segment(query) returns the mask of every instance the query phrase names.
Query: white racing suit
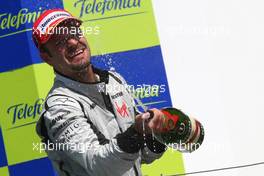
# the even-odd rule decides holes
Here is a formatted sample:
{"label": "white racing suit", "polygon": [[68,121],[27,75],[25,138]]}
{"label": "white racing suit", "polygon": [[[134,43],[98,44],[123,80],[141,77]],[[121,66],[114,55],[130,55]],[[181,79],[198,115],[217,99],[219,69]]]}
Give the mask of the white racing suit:
{"label": "white racing suit", "polygon": [[134,119],[136,114],[134,101],[126,86],[124,79],[118,73],[105,71],[93,68],[95,74],[99,76],[100,80],[99,82],[89,84],[85,83],[81,83],[56,73],[54,84],[47,97],[44,104],[43,111],[37,125],[37,132],[46,146],[46,151],[54,167],[60,176],[133,176],[142,175],[140,167],[141,163],[150,163],[156,159],[160,158],[167,147],[148,136],[146,146],[144,144],[142,135],[137,133],[133,128]]}

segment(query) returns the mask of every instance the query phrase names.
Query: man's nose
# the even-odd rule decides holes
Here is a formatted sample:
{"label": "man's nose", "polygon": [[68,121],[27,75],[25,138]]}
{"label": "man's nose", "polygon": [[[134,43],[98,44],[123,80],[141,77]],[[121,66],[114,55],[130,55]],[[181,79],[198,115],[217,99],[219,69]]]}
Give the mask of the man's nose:
{"label": "man's nose", "polygon": [[77,45],[79,43],[79,39],[74,37],[72,37],[67,40],[67,44],[68,46]]}

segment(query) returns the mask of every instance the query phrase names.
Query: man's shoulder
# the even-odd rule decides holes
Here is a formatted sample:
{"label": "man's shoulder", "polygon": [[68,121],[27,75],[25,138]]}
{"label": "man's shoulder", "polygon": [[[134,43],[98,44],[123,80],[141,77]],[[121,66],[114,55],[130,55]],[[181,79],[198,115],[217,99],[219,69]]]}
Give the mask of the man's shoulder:
{"label": "man's shoulder", "polygon": [[51,89],[46,97],[45,102],[45,109],[47,110],[51,107],[59,105],[60,106],[66,105],[69,106],[78,106],[79,104],[78,100],[76,98],[76,93],[66,87],[61,86],[55,87],[57,86],[53,86],[53,88]]}

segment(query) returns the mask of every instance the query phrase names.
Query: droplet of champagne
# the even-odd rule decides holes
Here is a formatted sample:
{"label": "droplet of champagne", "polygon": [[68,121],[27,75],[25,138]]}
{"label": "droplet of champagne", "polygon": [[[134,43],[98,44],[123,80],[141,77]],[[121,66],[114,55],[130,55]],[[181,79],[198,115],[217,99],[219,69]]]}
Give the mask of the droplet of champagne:
{"label": "droplet of champagne", "polygon": [[146,147],[147,146],[146,141],[146,135],[145,124],[145,120],[142,121],[143,135],[144,147]]}

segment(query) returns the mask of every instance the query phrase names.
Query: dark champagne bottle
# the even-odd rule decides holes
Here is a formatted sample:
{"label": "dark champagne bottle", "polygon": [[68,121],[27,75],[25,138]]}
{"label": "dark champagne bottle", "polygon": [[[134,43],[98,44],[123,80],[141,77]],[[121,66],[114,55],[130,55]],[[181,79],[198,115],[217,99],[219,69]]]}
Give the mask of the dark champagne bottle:
{"label": "dark champagne bottle", "polygon": [[154,135],[157,140],[162,143],[168,146],[181,152],[192,152],[199,148],[202,143],[204,139],[204,129],[200,122],[198,120],[189,117],[184,113],[182,111],[175,108],[163,108],[161,110],[164,115],[165,121],[163,125],[163,129],[161,133],[155,133]]}

